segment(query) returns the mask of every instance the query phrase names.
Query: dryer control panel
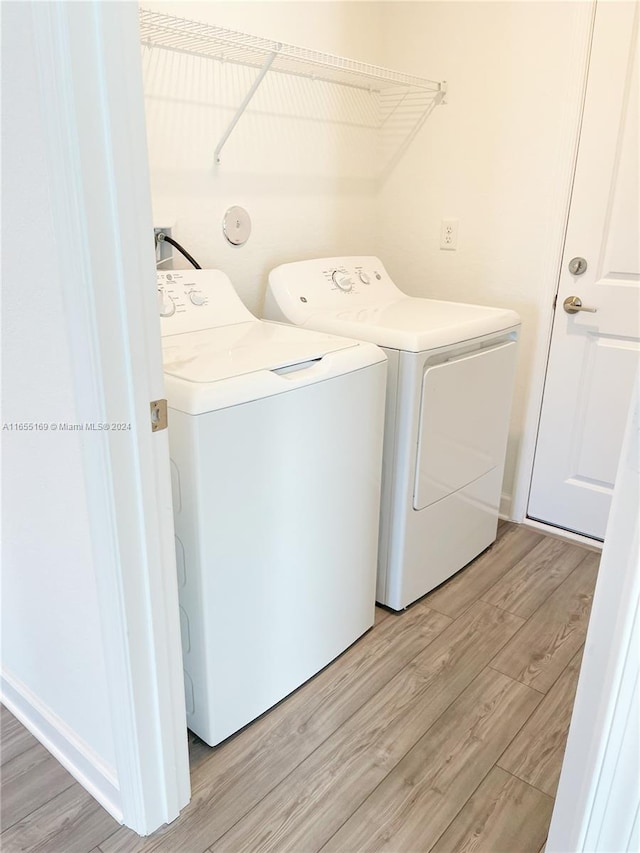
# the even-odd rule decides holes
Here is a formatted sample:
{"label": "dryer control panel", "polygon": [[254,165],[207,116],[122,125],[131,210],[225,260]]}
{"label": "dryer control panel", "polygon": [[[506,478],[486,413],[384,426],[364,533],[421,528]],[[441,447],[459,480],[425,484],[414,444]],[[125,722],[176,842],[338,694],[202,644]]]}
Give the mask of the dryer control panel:
{"label": "dryer control panel", "polygon": [[263,316],[267,319],[291,322],[301,324],[312,315],[321,311],[329,311],[349,307],[369,306],[404,296],[391,280],[381,261],[376,256],[352,256],[308,260],[282,265],[272,270],[269,276]]}
{"label": "dryer control panel", "polygon": [[157,272],[157,292],[162,336],[218,327],[256,320],[253,314],[245,307],[226,274],[218,270],[178,270],[169,272]]}

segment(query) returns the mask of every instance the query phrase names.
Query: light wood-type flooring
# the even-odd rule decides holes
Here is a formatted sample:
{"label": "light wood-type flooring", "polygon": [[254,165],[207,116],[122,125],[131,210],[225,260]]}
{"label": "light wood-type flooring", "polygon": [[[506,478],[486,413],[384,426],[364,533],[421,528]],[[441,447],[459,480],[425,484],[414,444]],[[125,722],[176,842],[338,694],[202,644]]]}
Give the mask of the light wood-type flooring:
{"label": "light wood-type flooring", "polygon": [[453,853],[539,853],[546,840],[570,718],[600,554],[521,526],[501,523],[497,542],[464,570],[403,613],[394,614],[378,608],[376,626],[344,654],[271,711],[214,750],[190,734],[192,800],[176,821],[144,839],[117,824],[3,707],[2,712],[2,851],[56,853],[286,853],[373,851]]}

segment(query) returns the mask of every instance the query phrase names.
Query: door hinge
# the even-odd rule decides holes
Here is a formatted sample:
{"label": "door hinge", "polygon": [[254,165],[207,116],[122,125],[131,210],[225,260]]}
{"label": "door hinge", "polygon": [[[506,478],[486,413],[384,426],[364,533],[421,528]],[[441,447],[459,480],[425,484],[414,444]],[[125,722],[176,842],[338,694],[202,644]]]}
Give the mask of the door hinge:
{"label": "door hinge", "polygon": [[166,398],[150,402],[150,415],[152,432],[160,431],[167,428],[168,424],[167,402]]}

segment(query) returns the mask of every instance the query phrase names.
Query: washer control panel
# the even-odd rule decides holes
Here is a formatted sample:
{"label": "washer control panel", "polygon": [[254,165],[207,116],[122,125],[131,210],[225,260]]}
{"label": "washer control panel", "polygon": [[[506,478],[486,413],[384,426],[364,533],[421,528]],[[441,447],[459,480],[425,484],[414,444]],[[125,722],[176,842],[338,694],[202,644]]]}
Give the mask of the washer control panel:
{"label": "washer control panel", "polygon": [[282,265],[273,270],[269,276],[263,316],[268,319],[302,323],[317,311],[338,310],[367,306],[403,296],[391,280],[380,260],[373,256],[354,256],[301,261]]}
{"label": "washer control panel", "polygon": [[163,336],[201,330],[256,319],[243,304],[227,276],[219,270],[178,270],[170,272],[157,272],[157,287],[158,309],[161,320],[161,332]]}
{"label": "washer control panel", "polygon": [[[360,259],[347,259],[346,263],[341,264],[332,269],[330,265],[321,271],[321,275],[328,283],[333,284],[335,289],[338,293],[356,295],[371,285],[372,281],[381,281],[385,270],[380,263],[368,269],[356,262]],[[286,266],[297,266],[297,264],[291,264]],[[299,262],[303,265],[308,262]]]}
{"label": "washer control panel", "polygon": [[335,270],[332,274],[332,280],[338,289],[344,292],[350,292],[353,288],[353,282],[349,275],[342,270]]}
{"label": "washer control panel", "polygon": [[181,313],[190,310],[193,305],[199,308],[206,306],[208,302],[207,289],[203,280],[199,281],[191,276],[180,271],[174,272],[158,272],[157,277],[158,301],[160,317],[167,317],[172,316],[177,312]]}

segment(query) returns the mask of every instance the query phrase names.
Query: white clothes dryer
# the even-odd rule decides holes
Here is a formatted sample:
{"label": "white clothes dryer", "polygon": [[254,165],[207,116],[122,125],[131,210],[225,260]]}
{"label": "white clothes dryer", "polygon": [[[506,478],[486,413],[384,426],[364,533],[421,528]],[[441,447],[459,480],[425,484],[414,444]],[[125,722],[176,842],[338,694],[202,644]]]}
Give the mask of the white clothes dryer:
{"label": "white clothes dryer", "polygon": [[396,287],[377,256],[316,259],[282,265],[270,272],[263,314],[265,318],[378,343],[388,356],[388,370],[377,601],[393,609],[403,609],[466,565],[495,540],[515,371],[519,316],[511,310],[409,297]]}
{"label": "white clothes dryer", "polygon": [[373,624],[374,612],[386,373],[385,353],[374,345],[262,322],[245,308],[225,274],[218,271],[189,270],[158,273],[165,386],[168,402],[177,563],[188,727],[211,745],[217,744],[278,702],[340,654]]}

